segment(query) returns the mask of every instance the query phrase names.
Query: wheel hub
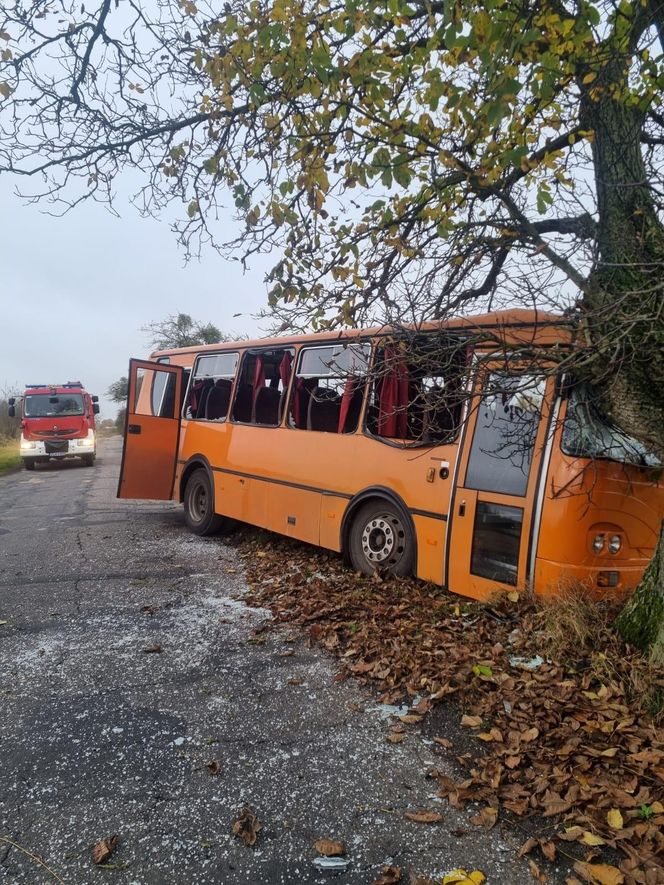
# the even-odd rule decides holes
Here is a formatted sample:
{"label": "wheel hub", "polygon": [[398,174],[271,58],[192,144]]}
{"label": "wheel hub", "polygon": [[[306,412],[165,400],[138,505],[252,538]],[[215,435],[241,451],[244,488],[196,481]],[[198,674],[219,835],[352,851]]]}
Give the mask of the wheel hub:
{"label": "wheel hub", "polygon": [[365,526],[362,535],[362,548],[365,556],[370,563],[381,564],[394,559],[395,554],[403,552],[403,543],[399,536],[403,536],[399,522],[395,518],[390,519],[380,516],[372,518]]}

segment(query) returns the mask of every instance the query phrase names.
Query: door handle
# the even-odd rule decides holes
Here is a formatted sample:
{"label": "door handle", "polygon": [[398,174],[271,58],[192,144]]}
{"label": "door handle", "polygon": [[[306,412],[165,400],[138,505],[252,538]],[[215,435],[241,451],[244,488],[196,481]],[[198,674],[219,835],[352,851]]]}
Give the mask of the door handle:
{"label": "door handle", "polygon": [[127,428],[127,432],[131,434],[140,434],[141,432],[141,425],[137,424],[129,424]]}
{"label": "door handle", "polygon": [[458,515],[461,517],[465,516],[466,508],[466,504],[465,500],[461,502],[459,506]]}

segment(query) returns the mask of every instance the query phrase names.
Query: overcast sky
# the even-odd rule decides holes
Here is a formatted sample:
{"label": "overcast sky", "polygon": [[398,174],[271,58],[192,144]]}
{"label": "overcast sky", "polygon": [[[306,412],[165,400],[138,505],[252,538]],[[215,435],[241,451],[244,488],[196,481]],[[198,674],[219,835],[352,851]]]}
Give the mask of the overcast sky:
{"label": "overcast sky", "polygon": [[59,219],[43,213],[47,206],[26,205],[14,195],[15,182],[0,180],[1,231],[0,240],[0,389],[28,384],[81,380],[89,392],[100,396],[102,417],[114,417],[118,407],[101,398],[110,384],[127,373],[129,357],[144,357],[150,352],[149,337],[139,327],[178,312],[189,313],[194,319],[216,324],[223,332],[262,334],[252,315],[265,305],[266,296],[264,277],[269,261],[258,262],[244,275],[239,262],[226,261],[212,251],[186,265],[167,222],[141,218],[125,197],[115,205],[122,218],[114,217],[102,204],[83,204]]}

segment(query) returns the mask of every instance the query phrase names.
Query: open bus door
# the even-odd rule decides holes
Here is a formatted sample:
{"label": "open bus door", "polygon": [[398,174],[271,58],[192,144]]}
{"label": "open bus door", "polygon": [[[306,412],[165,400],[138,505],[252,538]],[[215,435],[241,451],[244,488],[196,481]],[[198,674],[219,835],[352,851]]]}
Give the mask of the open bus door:
{"label": "open bus door", "polygon": [[179,439],[181,399],[183,383],[183,369],[179,367],[132,359],[129,366],[127,410],[124,439],[124,447],[117,496],[121,498],[167,500],[171,498],[176,465]]}
{"label": "open bus door", "polygon": [[553,394],[553,380],[531,374],[506,373],[504,365],[498,369],[488,368],[481,376],[481,388],[471,400],[471,410],[460,459],[457,484],[450,509],[447,563],[447,585],[450,590],[486,600],[496,588],[507,585],[522,591],[532,577],[529,572],[530,555],[541,469]]}

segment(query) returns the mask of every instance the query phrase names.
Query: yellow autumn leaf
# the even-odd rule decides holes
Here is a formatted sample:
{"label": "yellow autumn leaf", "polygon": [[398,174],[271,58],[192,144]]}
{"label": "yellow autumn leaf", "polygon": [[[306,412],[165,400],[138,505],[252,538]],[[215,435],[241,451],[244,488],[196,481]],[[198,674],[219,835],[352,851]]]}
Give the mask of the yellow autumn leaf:
{"label": "yellow autumn leaf", "polygon": [[650,806],[652,811],[657,814],[664,812],[664,805],[658,801],[654,801]]}
{"label": "yellow autumn leaf", "polygon": [[589,846],[597,846],[605,844],[602,838],[594,834],[589,831],[584,831],[580,841]]}
{"label": "yellow autumn leaf", "polygon": [[442,885],[481,885],[485,882],[486,878],[483,872],[476,870],[469,873],[465,869],[459,868],[445,874],[442,881]]}
{"label": "yellow autumn leaf", "polygon": [[518,602],[520,597],[518,592],[516,591],[509,591],[507,594],[507,598],[510,602],[514,602],[514,603]]}
{"label": "yellow autumn leaf", "polygon": [[595,864],[579,861],[574,864],[574,869],[584,880],[592,885],[622,885],[624,882],[624,876],[619,869],[614,866],[607,864]]}
{"label": "yellow autumn leaf", "polygon": [[607,821],[610,827],[614,829],[623,829],[623,818],[621,812],[617,809],[611,809],[607,814]]}

